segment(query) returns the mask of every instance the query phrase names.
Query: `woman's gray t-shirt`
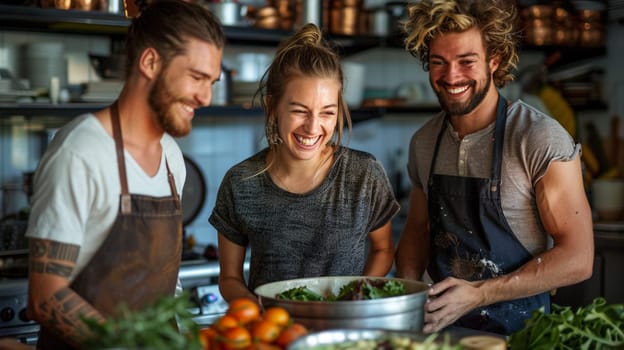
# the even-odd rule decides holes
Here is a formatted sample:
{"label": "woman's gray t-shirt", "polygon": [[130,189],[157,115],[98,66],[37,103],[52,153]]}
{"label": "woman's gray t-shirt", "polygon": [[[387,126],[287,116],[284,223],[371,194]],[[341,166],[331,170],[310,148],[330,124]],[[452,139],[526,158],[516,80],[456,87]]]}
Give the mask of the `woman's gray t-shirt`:
{"label": "woman's gray t-shirt", "polygon": [[248,286],[252,290],[259,285],[275,281],[297,278],[336,275],[359,275],[363,273],[369,249],[368,234],[386,224],[399,210],[399,204],[395,199],[391,185],[381,164],[370,153],[339,147],[335,154],[335,160],[328,175],[316,189],[304,194],[295,194],[284,190],[274,184],[267,171],[257,175],[265,167],[266,149],[236,165],[227,172],[220,186],[215,206],[209,221],[217,230],[235,244],[251,247],[250,272]]}

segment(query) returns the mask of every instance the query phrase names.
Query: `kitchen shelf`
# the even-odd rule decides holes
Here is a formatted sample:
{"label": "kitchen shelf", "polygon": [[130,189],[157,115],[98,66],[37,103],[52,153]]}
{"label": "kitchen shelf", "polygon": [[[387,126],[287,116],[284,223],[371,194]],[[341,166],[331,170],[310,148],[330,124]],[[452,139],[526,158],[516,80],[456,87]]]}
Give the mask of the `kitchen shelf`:
{"label": "kitchen shelf", "polygon": [[[124,36],[130,20],[123,15],[97,11],[69,10],[0,4],[0,29],[7,30],[36,31],[47,31],[59,33],[88,34],[102,34]],[[244,45],[275,46],[294,32],[290,30],[268,29],[257,28],[250,26],[224,26],[224,31],[229,44]],[[370,35],[360,35],[356,36],[329,34],[328,38],[336,45],[339,52],[344,55],[348,55],[376,47],[386,47],[403,48],[403,37],[399,35],[392,35],[387,37]],[[560,52],[562,57],[557,65],[592,57],[601,56],[607,52],[605,47],[536,46],[523,44],[520,51],[539,51],[547,53]]]}
{"label": "kitchen shelf", "polygon": [[[0,103],[0,118],[5,118],[16,115],[35,117],[53,115],[59,117],[71,118],[80,114],[92,112],[102,109],[111,103],[64,103],[60,104],[42,103],[36,103]],[[248,108],[240,106],[211,106],[198,109],[197,115],[198,117],[207,116],[227,116],[252,117],[262,115],[262,110],[259,108]]]}
{"label": "kitchen shelf", "polygon": [[560,56],[550,67],[550,69],[556,69],[563,66],[577,62],[599,57],[603,57],[607,54],[607,50],[605,46],[587,47],[573,46],[563,46],[549,45],[541,46],[522,44],[520,47],[520,52],[540,52],[544,53],[546,57],[556,54]]}
{"label": "kitchen shelf", "polygon": [[[122,15],[95,11],[69,10],[0,4],[0,30],[9,30],[82,34],[106,35],[122,39],[131,20]],[[292,30],[264,29],[247,26],[223,26],[228,45],[241,45],[275,47],[283,40],[293,34]],[[353,36],[329,34],[328,39],[333,43],[340,54],[345,56],[377,47],[403,48],[403,37],[399,35],[382,36],[366,35]],[[101,108],[105,104],[96,104],[80,103],[64,105],[38,104],[0,104],[0,117],[6,113],[13,113],[20,111],[29,115],[41,115],[56,113],[72,115]],[[606,55],[606,47],[583,47],[537,46],[523,44],[520,48],[521,52],[543,52],[548,55],[559,52],[561,58],[554,64],[558,67],[571,62]],[[410,114],[422,112],[435,112],[439,110],[439,106],[417,106],[415,107],[405,107],[352,109],[352,114],[354,122],[380,117],[387,113],[402,114]],[[227,106],[229,107],[211,107],[200,111],[200,115],[263,115],[259,110]],[[593,105],[589,107],[575,107],[575,109],[602,109],[606,107]]]}
{"label": "kitchen shelf", "polygon": [[0,5],[0,29],[11,30],[48,31],[62,33],[87,34],[94,34],[96,33],[114,35],[115,34],[124,35],[130,22],[125,16],[103,12],[75,10],[64,10],[52,8],[44,8],[24,6],[6,5]]}
{"label": "kitchen shelf", "polygon": [[[87,34],[97,34],[119,36],[125,35],[127,27],[131,20],[122,15],[96,11],[70,10],[9,5],[0,5],[0,29],[5,30],[34,31],[46,31],[58,33]],[[292,30],[268,29],[256,28],[252,26],[223,26],[225,35],[229,44],[241,45],[276,46],[284,39],[293,34]],[[336,44],[339,51],[344,54],[350,54],[385,44],[386,38],[375,36],[363,36],[331,35],[330,39]]]}
{"label": "kitchen shelf", "polygon": [[[52,116],[56,118],[72,118],[85,113],[93,112],[106,107],[110,103],[65,103],[61,104],[41,103],[0,103],[0,123],[10,122],[10,118],[14,116],[35,117],[41,117]],[[380,118],[387,114],[402,114],[409,115],[419,113],[435,113],[440,110],[438,106],[430,105],[424,105],[420,106],[392,107],[352,108],[350,110],[352,120],[354,124],[368,120]],[[207,117],[263,117],[263,112],[260,107],[226,106],[211,106],[198,109],[196,114],[198,118]]]}

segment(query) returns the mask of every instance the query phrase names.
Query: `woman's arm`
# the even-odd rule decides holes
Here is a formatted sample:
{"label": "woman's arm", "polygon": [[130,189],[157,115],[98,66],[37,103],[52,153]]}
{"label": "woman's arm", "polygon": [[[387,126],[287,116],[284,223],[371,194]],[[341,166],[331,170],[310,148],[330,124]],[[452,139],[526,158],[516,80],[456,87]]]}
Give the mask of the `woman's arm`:
{"label": "woman's arm", "polygon": [[236,244],[227,239],[220,231],[218,234],[218,243],[220,270],[218,282],[220,293],[227,302],[240,297],[247,297],[256,300],[257,298],[247,287],[244,276],[245,247]]}
{"label": "woman's arm", "polygon": [[371,243],[369,254],[364,271],[364,275],[369,276],[378,276],[383,277],[389,272],[393,264],[394,248],[392,234],[392,224],[390,220],[385,225],[369,234],[369,236]]}

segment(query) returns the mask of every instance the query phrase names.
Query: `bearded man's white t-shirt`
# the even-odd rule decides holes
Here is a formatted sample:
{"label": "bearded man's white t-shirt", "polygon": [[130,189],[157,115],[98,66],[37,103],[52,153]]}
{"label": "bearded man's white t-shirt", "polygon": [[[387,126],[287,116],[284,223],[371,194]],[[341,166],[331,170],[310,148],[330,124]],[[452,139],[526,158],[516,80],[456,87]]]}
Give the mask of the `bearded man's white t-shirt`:
{"label": "bearded man's white t-shirt", "polygon": [[[46,239],[80,246],[80,251],[77,261],[77,266],[69,277],[72,281],[94,254],[107,236],[118,214],[121,189],[114,139],[106,131],[96,117],[92,114],[85,114],[76,118],[57,131],[39,164],[34,179],[34,193],[32,198],[27,237]],[[181,196],[186,174],[184,159],[180,148],[170,135],[164,134],[161,141],[163,151],[159,169],[155,176],[148,176],[128,152],[124,151],[129,193],[158,197],[171,196],[171,191],[167,178],[166,161],[175,179],[177,193]]]}

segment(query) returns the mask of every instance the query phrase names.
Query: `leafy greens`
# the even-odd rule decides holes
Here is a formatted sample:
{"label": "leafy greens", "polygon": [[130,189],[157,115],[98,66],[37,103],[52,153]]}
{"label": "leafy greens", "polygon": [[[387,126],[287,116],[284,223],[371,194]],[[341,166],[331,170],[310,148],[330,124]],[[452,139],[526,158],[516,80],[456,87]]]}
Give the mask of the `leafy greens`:
{"label": "leafy greens", "polygon": [[545,314],[542,309],[534,312],[526,322],[524,328],[514,333],[509,337],[508,346],[510,350],[518,350],[529,349],[533,350],[588,349],[596,350],[605,349],[624,349],[624,304],[608,304],[604,298],[598,297],[590,304],[573,311],[570,307],[553,304],[551,314]]}
{"label": "leafy greens", "polygon": [[375,279],[360,279],[349,282],[341,287],[337,295],[331,294],[323,296],[313,291],[305,286],[296,287],[277,294],[276,299],[303,301],[335,301],[358,300],[363,300],[376,299],[402,295],[405,295],[405,286],[399,281]]}
{"label": "leafy greens", "polygon": [[93,336],[85,346],[89,349],[106,349],[117,348],[163,350],[198,350],[202,348],[199,339],[199,326],[193,321],[191,313],[188,309],[190,305],[188,292],[177,297],[171,296],[163,297],[145,309],[138,311],[131,311],[125,305],[121,305],[115,317],[107,318],[105,322],[101,323],[94,319],[84,319]]}

